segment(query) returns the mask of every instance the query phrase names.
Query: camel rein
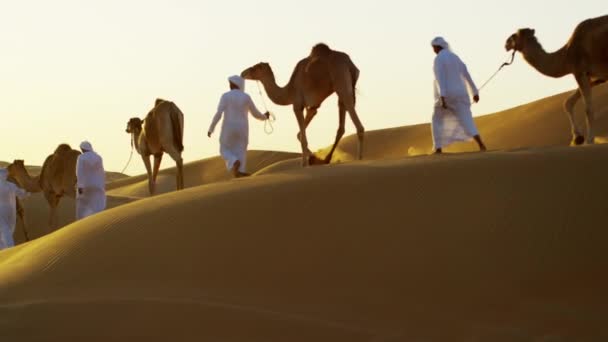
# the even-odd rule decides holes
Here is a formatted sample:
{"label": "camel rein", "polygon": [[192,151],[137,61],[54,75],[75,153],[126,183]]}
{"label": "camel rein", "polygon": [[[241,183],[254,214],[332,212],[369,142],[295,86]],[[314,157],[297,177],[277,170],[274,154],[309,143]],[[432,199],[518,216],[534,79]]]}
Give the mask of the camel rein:
{"label": "camel rein", "polygon": [[264,97],[259,84],[261,82],[257,81],[256,83],[261,100],[265,111],[269,113],[269,116],[267,120],[265,120],[264,127],[264,132],[268,135],[272,134],[274,131],[273,123],[277,120],[276,119],[275,115],[269,112],[265,102]]}
{"label": "camel rein", "polygon": [[121,172],[121,174],[125,174],[124,173],[130,164],[131,161],[133,156],[134,150],[134,136],[135,135],[131,134],[131,150],[129,158],[125,166]]}
{"label": "camel rein", "polygon": [[508,62],[504,62],[494,74],[477,90],[480,91],[485,87],[485,86],[489,84],[491,80],[493,80],[502,69],[506,66],[507,66],[511,65],[514,61],[515,55],[517,51],[515,50],[513,50],[513,52],[510,58],[510,61]]}

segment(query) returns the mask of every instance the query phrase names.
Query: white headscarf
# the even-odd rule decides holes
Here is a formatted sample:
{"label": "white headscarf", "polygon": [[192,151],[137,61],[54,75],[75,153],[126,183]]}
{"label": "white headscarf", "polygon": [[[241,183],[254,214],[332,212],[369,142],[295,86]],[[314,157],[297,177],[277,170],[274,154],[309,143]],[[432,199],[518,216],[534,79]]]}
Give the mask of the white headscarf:
{"label": "white headscarf", "polygon": [[0,168],[0,181],[6,181],[8,178],[8,170],[5,168]]}
{"label": "white headscarf", "polygon": [[245,80],[241,77],[237,75],[235,75],[228,78],[229,82],[230,82],[237,86],[241,91],[245,91]]}
{"label": "white headscarf", "polygon": [[84,151],[88,151],[93,152],[93,149],[91,143],[87,141],[83,141],[80,145],[80,149]]}
{"label": "white headscarf", "polygon": [[432,46],[438,46],[444,48],[442,49],[450,50],[450,46],[447,42],[443,37],[437,37],[433,39],[431,43]]}

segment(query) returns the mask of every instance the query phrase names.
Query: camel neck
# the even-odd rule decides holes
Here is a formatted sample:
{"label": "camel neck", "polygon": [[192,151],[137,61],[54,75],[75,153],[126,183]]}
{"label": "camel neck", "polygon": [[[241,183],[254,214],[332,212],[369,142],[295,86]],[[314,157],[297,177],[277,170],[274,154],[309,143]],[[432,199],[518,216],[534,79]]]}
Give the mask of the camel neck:
{"label": "camel neck", "polygon": [[562,77],[570,73],[567,61],[567,45],[554,52],[548,54],[537,41],[532,41],[522,52],[524,57],[527,62],[539,72],[547,76],[557,78]]}
{"label": "camel neck", "polygon": [[292,80],[286,86],[282,87],[278,86],[275,79],[274,74],[271,73],[269,76],[264,78],[265,79],[260,80],[268,96],[273,103],[280,105],[289,105],[293,103],[292,94]]}
{"label": "camel neck", "polygon": [[27,191],[34,193],[42,191],[39,183],[40,176],[35,177],[31,177],[27,171],[28,170],[21,170],[18,174],[14,176],[15,180],[17,181],[18,185]]}
{"label": "camel neck", "polygon": [[137,131],[139,132],[135,132],[131,133],[132,142],[133,146],[138,153],[141,153],[140,147],[140,143],[139,139],[142,133],[142,130]]}

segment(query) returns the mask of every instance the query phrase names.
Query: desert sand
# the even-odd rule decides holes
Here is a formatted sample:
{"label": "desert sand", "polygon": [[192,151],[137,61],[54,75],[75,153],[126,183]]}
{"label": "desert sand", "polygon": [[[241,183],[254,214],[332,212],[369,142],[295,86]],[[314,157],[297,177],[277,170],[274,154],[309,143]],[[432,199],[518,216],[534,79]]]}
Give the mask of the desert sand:
{"label": "desert sand", "polygon": [[[28,227],[37,239],[0,253],[0,341],[8,341],[408,341],[608,341],[608,256],[605,249],[608,242],[608,143],[570,148],[569,124],[561,106],[564,94],[475,119],[491,151],[477,154],[472,143],[453,145],[444,156],[429,156],[431,141],[429,124],[367,132],[365,161],[355,162],[356,136],[343,139],[331,165],[301,169],[297,154],[267,151],[251,151],[248,158],[253,177],[230,180],[219,157],[188,164],[185,168],[186,191],[174,192],[174,169],[165,169],[159,178],[159,195],[148,199],[145,176],[128,177],[108,184],[111,209],[48,234],[41,224],[47,218],[40,197],[27,200]],[[608,86],[595,91],[598,136],[608,136]],[[71,221],[73,202],[65,201],[61,215],[64,224]]]}

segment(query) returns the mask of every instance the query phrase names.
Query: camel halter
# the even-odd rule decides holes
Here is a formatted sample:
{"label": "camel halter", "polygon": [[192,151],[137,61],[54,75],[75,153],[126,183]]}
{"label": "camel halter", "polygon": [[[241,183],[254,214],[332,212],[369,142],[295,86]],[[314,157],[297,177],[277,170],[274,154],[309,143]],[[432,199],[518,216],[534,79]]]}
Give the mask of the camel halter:
{"label": "camel halter", "polygon": [[277,120],[276,119],[275,115],[269,112],[265,102],[263,94],[261,90],[260,83],[259,81],[256,81],[256,83],[261,100],[265,111],[269,113],[269,116],[267,120],[265,120],[264,127],[264,131],[267,135],[271,135],[274,131],[273,123]]}
{"label": "camel halter", "polygon": [[129,134],[131,135],[131,150],[129,158],[124,168],[122,169],[121,174],[125,174],[124,173],[128,167],[132,159],[134,151],[134,136],[133,134]]}
{"label": "camel halter", "polygon": [[513,50],[513,52],[510,58],[510,61],[508,62],[504,62],[494,74],[479,88],[478,87],[478,91],[481,91],[497,74],[506,66],[507,66],[511,65],[514,61],[515,55],[517,51],[515,50]]}

